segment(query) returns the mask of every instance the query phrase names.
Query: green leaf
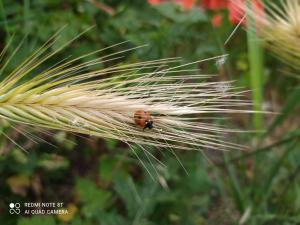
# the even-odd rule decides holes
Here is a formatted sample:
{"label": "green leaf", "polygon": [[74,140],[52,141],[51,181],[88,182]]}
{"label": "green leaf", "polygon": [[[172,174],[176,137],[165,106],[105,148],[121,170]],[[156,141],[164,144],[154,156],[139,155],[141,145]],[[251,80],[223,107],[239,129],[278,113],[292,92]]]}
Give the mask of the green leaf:
{"label": "green leaf", "polygon": [[294,141],[288,146],[284,152],[274,164],[272,165],[268,175],[264,178],[263,186],[262,187],[260,193],[259,191],[259,196],[261,204],[265,204],[267,199],[269,196],[272,189],[273,182],[276,177],[276,174],[278,174],[280,169],[283,165],[283,163],[284,161],[293,150],[296,149],[298,141]]}
{"label": "green leaf", "polygon": [[42,225],[40,224],[47,225],[55,225],[56,223],[53,217],[49,216],[34,216],[30,218],[22,218],[19,220],[18,221],[17,225]]}
{"label": "green leaf", "polygon": [[127,162],[122,161],[122,159],[117,159],[116,157],[105,155],[104,155],[100,158],[99,163],[99,175],[102,180],[107,181],[111,181],[115,176],[119,177],[120,176],[124,177],[128,176]]}
{"label": "green leaf", "polygon": [[237,207],[240,211],[240,212],[244,212],[246,207],[245,206],[245,199],[243,194],[243,190],[242,190],[239,182],[237,178],[236,172],[233,166],[229,163],[227,155],[225,155],[225,164],[227,168],[228,172],[229,184],[230,185],[233,199],[234,200]]}
{"label": "green leaf", "polygon": [[271,132],[272,131],[283,122],[287,118],[290,113],[292,113],[294,109],[300,105],[300,85],[298,85],[295,89],[289,96],[286,101],[280,113],[275,119],[268,129],[267,134]]}
{"label": "green leaf", "polygon": [[139,209],[143,207],[143,202],[139,193],[136,186],[130,176],[126,179],[120,177],[117,179],[115,179],[114,186],[115,189],[118,194],[123,201],[125,203],[128,214],[132,219],[136,213]]}
{"label": "green leaf", "polygon": [[111,212],[107,213],[108,212],[106,212],[100,213],[100,218],[101,225],[114,225],[118,224],[127,225],[132,224],[132,222],[128,221],[120,215],[119,214],[115,212]]}
{"label": "green leaf", "polygon": [[95,184],[91,181],[87,179],[79,179],[77,180],[76,189],[77,193],[79,194],[80,200],[84,205],[83,209],[82,210],[84,215],[88,217],[92,217],[96,215],[108,205],[108,203],[111,203],[111,193],[97,188]]}
{"label": "green leaf", "polygon": [[144,182],[141,186],[137,186],[134,182],[131,177],[123,178],[125,177],[118,177],[114,182],[114,186],[115,190],[119,196],[123,201],[126,207],[129,217],[135,219],[136,224],[140,224],[141,219],[147,215],[149,215],[153,212],[154,206],[156,203],[156,193],[158,185],[149,176],[145,178]]}
{"label": "green leaf", "polygon": [[157,5],[156,8],[162,15],[178,23],[189,23],[206,22],[207,20],[207,18],[204,12],[196,8],[192,8],[191,10],[182,12],[179,11],[179,6],[175,4],[171,3],[164,3]]}
{"label": "green leaf", "polygon": [[116,140],[110,139],[106,139],[105,142],[107,148],[111,151],[115,150],[118,144],[119,144]]}

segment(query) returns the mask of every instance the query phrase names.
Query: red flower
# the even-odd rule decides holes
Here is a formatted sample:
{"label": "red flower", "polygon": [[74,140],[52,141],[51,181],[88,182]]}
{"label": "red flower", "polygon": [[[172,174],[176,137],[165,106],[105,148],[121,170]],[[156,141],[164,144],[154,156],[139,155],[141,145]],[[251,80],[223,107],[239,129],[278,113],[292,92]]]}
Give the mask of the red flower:
{"label": "red flower", "polygon": [[[245,15],[245,11],[242,9],[247,7],[246,5],[245,7],[246,1],[247,0],[235,0],[235,2],[230,1],[229,6],[228,4],[229,16],[229,21],[234,24],[238,24],[244,16]],[[263,16],[264,14],[263,6],[261,2],[258,0],[252,0],[252,9],[255,13],[260,15]],[[242,23],[245,24],[245,22]]]}
{"label": "red flower", "polygon": [[148,0],[148,3],[152,5],[156,5],[164,2],[175,2],[180,5],[185,9],[191,9],[194,5],[194,0]]}
{"label": "red flower", "polygon": [[223,15],[221,14],[217,14],[215,15],[211,18],[211,22],[214,27],[218,27],[221,26],[223,18]]}
{"label": "red flower", "polygon": [[216,10],[220,9],[227,8],[229,1],[230,0],[202,0],[201,4],[204,9]]}
{"label": "red flower", "polygon": [[[245,3],[246,5],[246,0],[202,0],[201,3],[202,8],[210,10],[213,10],[228,9],[229,13],[229,21],[233,24],[238,24],[244,16],[245,12],[244,8],[246,8]],[[154,5],[159,4],[165,2],[176,2],[176,3],[181,5],[184,9],[191,9],[194,5],[196,1],[197,0],[148,0],[148,4]],[[252,7],[254,12],[259,15],[263,16],[264,14],[263,6],[260,0],[252,0]],[[217,14],[213,16],[211,21],[213,25],[217,27],[221,25],[223,16],[221,14]],[[242,23],[245,25],[245,22]]]}
{"label": "red flower", "polygon": [[[235,24],[239,23],[245,14],[245,11],[242,9],[248,7],[243,5],[247,3],[246,2],[245,0],[238,0],[235,2],[230,2],[229,7],[228,5],[229,15],[229,19],[231,23]],[[255,14],[259,14],[261,16],[265,15],[264,14],[263,5],[257,0],[252,0],[252,9]]]}
{"label": "red flower", "polygon": [[163,1],[161,0],[148,0],[148,3],[152,5],[156,5],[161,3]]}
{"label": "red flower", "polygon": [[243,15],[245,12],[241,10],[240,4],[242,4],[241,0],[237,0],[237,2],[233,3],[234,2],[230,2],[228,7],[229,15],[228,14],[229,18],[229,21],[233,24],[238,24],[241,20],[243,16]]}
{"label": "red flower", "polygon": [[[229,21],[233,24],[238,24],[244,16],[246,12],[242,9],[245,8],[246,0],[202,0],[202,4],[201,4],[204,9],[217,10],[227,8],[229,12]],[[258,0],[252,0],[253,8],[254,13],[258,13],[263,16],[264,10],[263,12],[263,7],[262,3]],[[216,18],[211,18],[215,20],[219,19],[218,17]]]}
{"label": "red flower", "polygon": [[194,5],[194,0],[176,0],[177,3],[183,6],[183,8],[187,9],[191,9]]}

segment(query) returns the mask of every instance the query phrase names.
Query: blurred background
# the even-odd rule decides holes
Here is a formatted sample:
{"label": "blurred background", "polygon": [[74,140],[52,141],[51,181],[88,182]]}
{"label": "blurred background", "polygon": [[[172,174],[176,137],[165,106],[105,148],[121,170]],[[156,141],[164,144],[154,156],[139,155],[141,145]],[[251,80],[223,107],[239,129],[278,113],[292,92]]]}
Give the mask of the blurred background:
{"label": "blurred background", "polygon": [[[14,130],[6,121],[1,121],[0,150],[0,224],[6,225],[15,224],[21,225],[96,224],[106,225],[129,224],[139,225],[170,224],[190,225],[273,224],[300,224],[300,198],[299,103],[300,99],[299,78],[296,70],[284,64],[259,46],[259,41],[253,46],[254,40],[249,40],[250,35],[245,24],[240,27],[225,45],[224,44],[236,26],[239,20],[234,17],[234,9],[227,7],[224,1],[214,1],[104,0],[0,0],[0,50],[13,38],[13,43],[9,49],[11,54],[23,39],[24,43],[10,65],[12,69],[34,50],[41,46],[52,35],[63,26],[68,25],[62,33],[58,46],[66,42],[93,25],[95,26],[58,55],[61,59],[80,55],[118,43],[128,41],[123,45],[103,51],[103,55],[122,50],[147,44],[147,46],[124,54],[122,61],[126,63],[172,57],[182,57],[182,64],[219,55],[229,54],[222,62],[209,61],[195,65],[199,72],[205,74],[218,74],[211,79],[218,81],[235,80],[234,85],[251,90],[245,97],[249,99],[253,98],[256,109],[272,112],[281,112],[281,114],[236,115],[228,119],[227,126],[232,129],[249,130],[264,130],[265,132],[242,133],[226,136],[227,140],[247,146],[248,150],[240,151],[221,152],[216,149],[199,149],[199,151],[176,151],[177,158],[171,153],[156,152],[156,157],[167,166],[165,168],[155,161],[152,166],[143,153],[139,153],[143,162],[158,180],[154,180],[126,144],[117,141],[82,136],[56,131],[51,136],[41,132],[37,135],[46,141],[36,142],[20,131],[27,130],[21,125],[16,125]],[[62,202],[70,214],[64,215],[10,215],[8,208],[10,202]],[[251,50],[258,48],[257,55]],[[19,146],[29,151],[24,152]],[[253,83],[253,73],[256,79]]]}

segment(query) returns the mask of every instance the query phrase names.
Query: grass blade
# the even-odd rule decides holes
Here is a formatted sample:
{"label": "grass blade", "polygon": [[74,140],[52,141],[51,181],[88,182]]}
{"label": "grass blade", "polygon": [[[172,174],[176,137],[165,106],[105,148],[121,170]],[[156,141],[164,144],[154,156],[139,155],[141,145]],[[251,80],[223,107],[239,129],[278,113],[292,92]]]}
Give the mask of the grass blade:
{"label": "grass blade", "polygon": [[260,200],[261,198],[261,206],[264,206],[266,203],[266,201],[271,192],[272,186],[274,179],[278,173],[283,163],[290,153],[294,150],[298,143],[298,141],[294,141],[287,147],[285,151],[282,155],[278,160],[279,161],[275,162],[270,171],[267,177],[264,179],[265,181],[262,187],[260,192],[258,192],[258,196]]}
{"label": "grass blade", "polygon": [[271,132],[278,126],[287,118],[289,114],[293,112],[293,111],[300,103],[299,98],[300,100],[300,86],[299,84],[296,88],[289,96],[280,113],[275,119],[268,129],[267,133],[265,134],[269,134]]}

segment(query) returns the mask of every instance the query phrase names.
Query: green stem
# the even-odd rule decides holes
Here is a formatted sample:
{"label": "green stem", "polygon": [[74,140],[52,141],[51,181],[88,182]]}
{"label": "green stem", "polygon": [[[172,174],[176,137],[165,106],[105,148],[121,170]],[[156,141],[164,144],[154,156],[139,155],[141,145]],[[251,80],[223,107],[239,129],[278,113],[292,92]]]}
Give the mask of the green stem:
{"label": "green stem", "polygon": [[[263,57],[263,52],[260,46],[258,38],[256,32],[256,25],[252,15],[247,15],[247,33],[248,49],[248,53],[250,68],[250,76],[252,92],[253,106],[253,111],[257,111],[253,117],[253,124],[255,129],[261,130],[263,126],[263,116],[260,111],[262,111],[263,95]],[[247,0],[248,6],[250,9],[252,6],[251,1]]]}

